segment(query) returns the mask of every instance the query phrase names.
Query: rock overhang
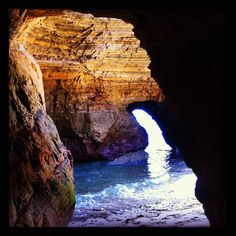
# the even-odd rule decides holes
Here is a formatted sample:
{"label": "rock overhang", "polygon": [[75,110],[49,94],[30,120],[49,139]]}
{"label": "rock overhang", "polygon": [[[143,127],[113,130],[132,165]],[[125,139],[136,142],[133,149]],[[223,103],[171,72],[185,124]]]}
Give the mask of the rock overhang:
{"label": "rock overhang", "polygon": [[[127,23],[120,19],[95,16],[67,10],[50,11],[30,10],[21,32],[18,36],[18,40],[22,45],[37,61],[42,71],[46,101],[47,112],[53,118],[62,136],[69,131],[81,139],[81,149],[86,150],[86,154],[82,152],[73,155],[80,156],[84,155],[96,157],[104,157],[103,153],[110,153],[109,158],[115,157],[127,152],[145,148],[147,136],[145,132],[135,121],[126,110],[127,106],[132,102],[151,100],[158,102],[164,101],[164,96],[156,81],[152,78],[149,67],[150,59],[145,49],[140,46],[140,41],[135,37],[132,24]],[[129,145],[125,139],[130,136]],[[116,152],[111,151],[108,147],[112,147]],[[66,140],[68,141],[67,135],[65,135]]]}

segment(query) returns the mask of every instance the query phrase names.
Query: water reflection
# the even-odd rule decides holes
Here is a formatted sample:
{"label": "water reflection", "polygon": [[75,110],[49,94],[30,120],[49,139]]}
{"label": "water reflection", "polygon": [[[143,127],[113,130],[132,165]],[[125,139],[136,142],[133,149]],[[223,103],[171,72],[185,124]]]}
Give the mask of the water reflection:
{"label": "water reflection", "polygon": [[[71,222],[69,226],[74,227],[128,227],[147,226],[160,227],[173,226],[177,227],[184,226],[209,226],[209,222],[204,214],[202,206],[196,199],[194,195],[194,189],[196,178],[191,169],[187,167],[182,159],[175,155],[175,152],[166,144],[159,128],[148,114],[143,114],[146,116],[137,117],[138,121],[146,122],[141,124],[147,131],[149,140],[149,144],[145,150],[126,154],[113,161],[103,162],[87,163],[74,165],[74,172],[76,188],[76,204],[74,214]],[[135,110],[134,114],[141,113],[145,112]]]}
{"label": "water reflection", "polygon": [[[132,110],[132,112],[139,124],[144,127],[148,135],[148,145],[145,150],[148,154],[147,165],[149,177],[151,178],[152,183],[156,184],[165,183],[172,183],[171,186],[177,197],[187,197],[189,196],[194,197],[194,190],[196,179],[196,177],[191,170],[185,165],[184,161],[179,158],[173,158],[174,151],[172,149],[165,141],[163,137],[162,132],[157,123],[153,120],[151,116],[144,111],[139,109]],[[181,178],[178,174],[178,180],[176,180],[176,175],[173,174],[178,172],[183,172]]]}
{"label": "water reflection", "polygon": [[167,158],[170,154],[171,148],[165,141],[163,137],[162,132],[157,123],[153,120],[151,116],[149,115],[144,111],[139,109],[136,109],[132,111],[132,112],[136,119],[140,125],[140,126],[144,127],[148,135],[148,145],[145,150],[149,155],[149,158],[147,159],[148,165],[148,171],[150,176],[154,182],[159,182],[160,177],[161,178],[165,178],[166,181],[169,177],[168,170]]}
{"label": "water reflection", "polygon": [[160,179],[164,180],[168,180],[169,176],[168,171],[168,165],[166,160],[169,153],[168,151],[159,151],[157,152],[149,152],[149,158],[147,159],[147,163],[148,171],[149,175],[153,182],[157,183],[160,182]]}
{"label": "water reflection", "polygon": [[[187,168],[183,161],[179,159],[169,162],[169,153],[165,151],[148,154],[143,151],[135,153],[128,154],[114,161],[109,162],[87,163],[80,165],[75,165],[76,203],[74,214],[71,222],[69,226],[76,227],[127,227],[148,226],[158,227],[169,226],[208,226],[209,224],[204,214],[202,206],[196,199],[194,195],[194,185],[196,178],[191,169]],[[142,223],[138,223],[141,219]]]}

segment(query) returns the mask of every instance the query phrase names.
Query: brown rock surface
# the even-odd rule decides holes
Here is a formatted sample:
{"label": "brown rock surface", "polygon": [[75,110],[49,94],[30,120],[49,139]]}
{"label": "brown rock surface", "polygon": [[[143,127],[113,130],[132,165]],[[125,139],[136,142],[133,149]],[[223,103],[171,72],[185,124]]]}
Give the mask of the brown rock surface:
{"label": "brown rock surface", "polygon": [[138,126],[133,117],[124,110],[131,102],[148,100],[163,101],[163,94],[155,81],[151,76],[148,67],[150,60],[145,50],[140,47],[140,42],[134,35],[133,26],[121,20],[113,18],[96,18],[89,14],[85,14],[69,11],[57,11],[53,13],[49,11],[30,10],[28,14],[28,18],[25,22],[23,29],[18,36],[18,40],[36,60],[39,64],[44,78],[44,83],[47,111],[56,124],[63,139],[72,152],[74,159],[86,160],[92,158],[113,158],[127,152],[143,149],[147,144],[147,136],[144,130]]}
{"label": "brown rock surface", "polygon": [[[88,10],[95,16],[114,17],[126,20],[134,25],[136,34],[149,54],[152,60],[151,67],[153,76],[158,78],[158,82],[166,95],[166,102],[162,105],[161,112],[156,105],[151,104],[149,110],[157,119],[162,121],[163,131],[171,142],[178,148],[187,164],[191,167],[198,177],[198,183],[196,189],[197,198],[204,204],[206,214],[212,226],[227,226],[227,195],[226,191],[227,181],[226,137],[225,133],[226,125],[225,106],[226,102],[225,97],[226,90],[225,85],[225,14],[221,11],[190,11],[126,10],[109,10]],[[58,115],[62,101],[69,95],[63,95],[63,87],[54,101],[47,100],[53,98],[55,90],[55,81],[50,80],[50,75],[55,75],[64,80],[64,82],[57,82],[59,89],[65,82],[62,67],[68,72],[67,62],[63,60],[61,68],[58,73],[59,64],[55,61],[55,67],[50,70],[46,66],[48,59],[38,58],[41,67],[44,75],[46,71],[45,84],[50,83],[49,90],[45,92],[46,96],[47,110],[55,108],[63,130],[68,132],[69,139],[63,139],[70,142],[73,137],[76,141],[70,145],[77,149],[76,153],[81,152],[86,156],[86,149],[70,122],[70,113]],[[57,17],[62,14],[60,10],[47,11],[43,10],[31,10],[26,13],[29,24],[40,17],[46,21],[47,17],[52,16]],[[33,50],[30,42],[26,42],[22,34],[22,42],[30,51],[34,51],[36,58],[44,47],[36,40],[36,36],[28,35],[36,44]],[[89,100],[92,104],[92,97],[98,101],[99,95],[95,96],[96,86],[84,83],[85,86],[80,86],[80,90],[86,95],[86,85],[89,91],[93,91]],[[72,58],[76,59],[76,52],[65,47],[59,47],[57,55],[62,51],[64,56],[71,52]],[[47,53],[51,56],[56,54],[52,44],[43,43],[48,47]],[[94,65],[90,63],[95,58],[82,57],[83,65]],[[60,35],[50,35],[46,26],[45,32],[49,33],[47,37],[58,40],[63,39]],[[82,120],[90,119],[89,111],[79,115]],[[77,103],[76,97],[75,109],[85,110],[82,103]],[[74,61],[70,66],[72,73],[65,73],[73,79]],[[91,138],[85,140],[90,141],[91,150],[96,148],[96,142],[91,142]],[[75,92],[73,96],[77,96],[76,84],[68,94]],[[90,133],[90,127],[83,125],[84,133]],[[83,75],[89,72],[83,67],[79,67]],[[63,34],[69,38],[75,31]],[[40,42],[42,31],[37,31]],[[71,105],[66,104],[68,111],[72,110]],[[113,102],[117,99],[110,97]],[[97,83],[100,79],[94,78]],[[14,204],[11,209],[14,213]],[[87,97],[83,95],[84,101]],[[74,43],[74,48],[78,47]]]}
{"label": "brown rock surface", "polygon": [[[72,157],[61,141],[57,131],[56,127],[51,119],[47,114],[45,108],[44,93],[42,79],[42,75],[38,64],[35,60],[16,39],[17,33],[20,27],[20,23],[18,26],[11,28],[12,31],[9,50],[9,144],[10,144],[9,157],[9,225],[19,227],[25,226],[29,227],[52,226],[67,226],[73,212],[75,202],[74,195],[73,173],[72,166]],[[17,12],[13,11],[11,17],[17,23]]]}

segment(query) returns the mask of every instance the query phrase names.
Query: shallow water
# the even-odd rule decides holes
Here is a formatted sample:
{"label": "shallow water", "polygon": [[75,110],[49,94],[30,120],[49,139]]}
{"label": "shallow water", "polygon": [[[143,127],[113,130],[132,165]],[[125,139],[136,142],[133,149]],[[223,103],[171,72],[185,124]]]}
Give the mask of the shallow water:
{"label": "shallow water", "polygon": [[135,227],[139,226],[148,227],[209,227],[209,222],[204,214],[202,206],[196,199],[194,195],[194,190],[196,178],[191,169],[187,168],[183,160],[176,158],[170,158],[171,151],[156,150],[147,152],[141,151],[127,154],[113,161],[100,162],[77,164],[74,165],[74,173],[76,189],[76,207],[71,221],[68,226],[71,227]]}

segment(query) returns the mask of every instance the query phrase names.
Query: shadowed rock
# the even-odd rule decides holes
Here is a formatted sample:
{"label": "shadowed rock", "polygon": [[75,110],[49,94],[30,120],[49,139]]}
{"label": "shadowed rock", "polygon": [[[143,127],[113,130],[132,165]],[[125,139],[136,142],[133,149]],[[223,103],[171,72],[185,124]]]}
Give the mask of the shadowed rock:
{"label": "shadowed rock", "polygon": [[34,59],[15,39],[14,33],[10,41],[9,54],[9,141],[10,146],[9,155],[9,225],[18,227],[65,226],[67,225],[72,215],[75,203],[73,177],[72,162],[72,158],[70,153],[65,147],[61,141],[57,131],[56,127],[51,119],[47,114],[45,109],[44,92],[42,82],[42,75],[38,65]]}

